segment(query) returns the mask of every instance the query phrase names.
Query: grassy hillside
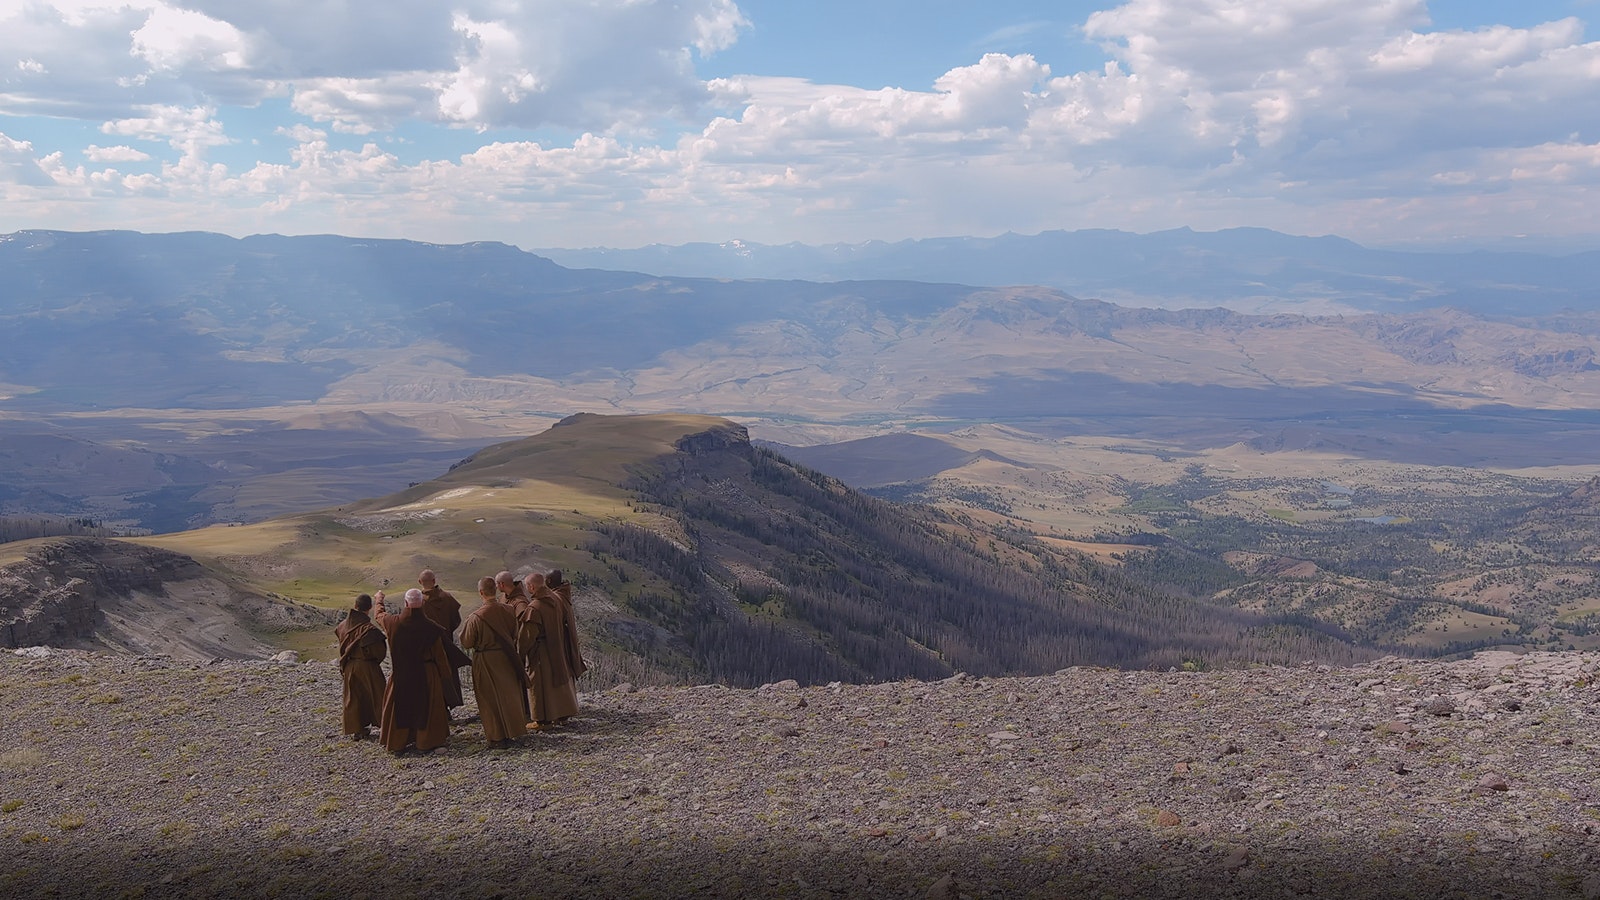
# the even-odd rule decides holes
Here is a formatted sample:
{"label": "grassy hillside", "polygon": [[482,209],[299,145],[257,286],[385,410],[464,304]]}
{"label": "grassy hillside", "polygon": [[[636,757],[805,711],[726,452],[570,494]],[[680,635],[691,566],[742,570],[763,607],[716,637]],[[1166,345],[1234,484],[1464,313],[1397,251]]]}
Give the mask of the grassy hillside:
{"label": "grassy hillside", "polygon": [[[1152,593],[1072,551],[1000,533],[974,520],[870,498],[751,444],[742,426],[708,416],[575,416],[534,437],[491,446],[427,482],[388,497],[255,524],[143,538],[143,542],[188,554],[254,590],[330,607],[344,605],[356,592],[407,587],[421,568],[431,566],[470,609],[478,576],[561,567],[574,575],[592,652],[611,672],[752,683],[791,677],[812,681],[940,677],[959,670],[982,674],[1042,672],[1076,664],[1168,667],[1363,655],[1345,643],[1292,625]],[[299,649],[316,650],[317,635]]]}

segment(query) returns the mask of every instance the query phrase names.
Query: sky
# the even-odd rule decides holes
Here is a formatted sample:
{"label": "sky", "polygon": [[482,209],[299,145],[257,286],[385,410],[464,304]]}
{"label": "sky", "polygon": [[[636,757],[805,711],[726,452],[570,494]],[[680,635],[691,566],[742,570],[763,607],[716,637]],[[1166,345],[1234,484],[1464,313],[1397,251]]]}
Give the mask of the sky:
{"label": "sky", "polygon": [[28,229],[329,233],[450,243],[491,239],[531,249],[730,241],[828,243],[1106,227],[1139,232],[1255,226],[1308,235],[1337,234],[1374,246],[1419,246],[1518,238],[1600,248],[1600,0],[1127,0],[985,0],[0,0],[0,233]]}

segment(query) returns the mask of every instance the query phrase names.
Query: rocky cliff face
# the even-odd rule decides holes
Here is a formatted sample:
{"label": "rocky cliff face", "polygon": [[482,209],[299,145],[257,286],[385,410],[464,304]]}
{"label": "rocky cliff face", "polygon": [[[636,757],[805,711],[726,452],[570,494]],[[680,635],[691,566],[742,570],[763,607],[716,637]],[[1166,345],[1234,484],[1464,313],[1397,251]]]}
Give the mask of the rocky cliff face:
{"label": "rocky cliff face", "polygon": [[64,538],[31,542],[22,560],[0,567],[0,641],[11,648],[41,645],[162,654],[186,657],[258,658],[271,652],[255,635],[259,630],[304,627],[326,622],[326,612],[245,592],[231,586],[188,556],[120,541],[85,538]]}

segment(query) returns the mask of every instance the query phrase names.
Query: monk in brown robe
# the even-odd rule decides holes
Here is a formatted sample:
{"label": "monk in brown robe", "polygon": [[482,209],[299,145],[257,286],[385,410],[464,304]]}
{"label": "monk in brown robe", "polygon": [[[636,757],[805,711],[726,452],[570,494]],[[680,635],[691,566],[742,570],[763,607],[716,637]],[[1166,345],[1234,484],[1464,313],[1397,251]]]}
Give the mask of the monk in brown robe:
{"label": "monk in brown robe", "polygon": [[519,623],[515,614],[497,599],[495,579],[484,577],[478,585],[482,603],[465,620],[461,633],[462,646],[472,650],[472,683],[486,737],[491,746],[507,747],[526,733],[528,714],[526,707],[526,676],[521,664],[516,638]]}
{"label": "monk in brown robe", "polygon": [[[573,587],[571,582],[565,580],[561,570],[555,569],[546,575],[546,586],[561,600],[562,616],[562,644],[570,672],[575,680],[587,671],[587,665],[582,656],[572,599]],[[563,720],[557,720],[560,725]]]}
{"label": "monk in brown robe", "polygon": [[446,632],[444,639],[445,653],[450,664],[449,677],[444,687],[446,707],[452,710],[464,704],[464,696],[458,670],[471,663],[471,659],[456,645],[455,632],[462,625],[461,605],[451,593],[439,587],[435,573],[430,569],[425,569],[418,575],[418,581],[424,596],[423,614]]}
{"label": "monk in brown robe", "polygon": [[387,642],[384,632],[372,622],[370,615],[374,600],[370,595],[362,594],[356,598],[354,606],[335,630],[339,645],[339,666],[343,683],[343,733],[355,741],[369,738],[369,727],[380,724],[386,681],[381,665],[387,654]]}
{"label": "monk in brown robe", "polygon": [[496,586],[501,596],[502,603],[520,616],[529,599],[521,583],[517,581],[509,571],[501,571],[495,577]]}
{"label": "monk in brown robe", "polygon": [[443,686],[450,668],[443,646],[444,630],[427,618],[422,609],[425,599],[420,589],[410,589],[405,596],[405,610],[399,615],[389,614],[382,605],[383,592],[377,592],[376,622],[386,633],[390,647],[391,675],[384,697],[379,738],[386,748],[399,757],[412,747],[424,754],[446,743],[449,733],[449,714],[444,702]]}
{"label": "monk in brown robe", "polygon": [[521,623],[519,645],[529,682],[530,714],[539,728],[548,727],[575,714],[578,709],[575,681],[568,664],[562,636],[561,600],[544,583],[544,573],[532,573],[524,578],[524,585],[531,597],[519,618]]}

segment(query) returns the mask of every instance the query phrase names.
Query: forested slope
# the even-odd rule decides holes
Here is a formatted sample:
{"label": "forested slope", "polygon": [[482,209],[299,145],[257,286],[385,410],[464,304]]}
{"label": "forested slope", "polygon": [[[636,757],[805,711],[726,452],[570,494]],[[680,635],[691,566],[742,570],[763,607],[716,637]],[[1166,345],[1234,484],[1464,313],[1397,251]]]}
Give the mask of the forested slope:
{"label": "forested slope", "polygon": [[897,505],[855,492],[837,481],[749,443],[742,428],[730,425],[683,438],[676,452],[639,467],[624,486],[636,492],[639,506],[675,520],[683,531],[676,537],[636,524],[601,524],[588,548],[620,579],[635,579],[634,567],[649,573],[650,586],[625,591],[631,610],[681,636],[704,675],[740,684],[794,677],[806,681],[937,678],[959,670],[980,675],[1042,673],[1077,664],[1155,668],[1297,661],[1312,658],[1349,661],[1373,655],[1329,633],[1308,629],[1300,620],[1270,619],[1158,593],[1076,553],[1057,551],[930,508]]}

